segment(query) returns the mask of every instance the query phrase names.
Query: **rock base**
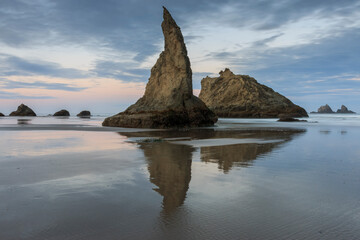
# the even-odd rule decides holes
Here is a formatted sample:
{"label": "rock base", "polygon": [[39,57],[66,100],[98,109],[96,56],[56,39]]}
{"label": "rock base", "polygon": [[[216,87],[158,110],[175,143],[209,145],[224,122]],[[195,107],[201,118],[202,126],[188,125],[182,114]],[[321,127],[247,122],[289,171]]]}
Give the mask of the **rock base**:
{"label": "rock base", "polygon": [[134,113],[123,112],[111,117],[105,119],[102,125],[105,126],[115,127],[138,128],[162,128],[160,129],[169,128],[199,127],[213,126],[217,119],[214,113],[205,109],[197,109],[195,108],[188,111],[175,111],[171,110],[163,111],[144,112]]}

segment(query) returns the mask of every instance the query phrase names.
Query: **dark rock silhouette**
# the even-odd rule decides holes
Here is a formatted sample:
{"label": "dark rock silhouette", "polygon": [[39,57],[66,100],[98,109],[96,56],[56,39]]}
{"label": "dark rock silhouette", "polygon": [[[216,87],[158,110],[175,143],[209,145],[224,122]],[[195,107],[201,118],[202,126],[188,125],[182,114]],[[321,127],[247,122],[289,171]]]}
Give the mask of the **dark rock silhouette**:
{"label": "dark rock silhouette", "polygon": [[281,118],[276,121],[281,122],[307,122],[307,120],[302,120],[290,117],[279,117]]}
{"label": "dark rock silhouette", "polygon": [[0,117],[3,117],[6,116],[2,113],[0,113]]}
{"label": "dark rock silhouette", "polygon": [[36,116],[35,112],[30,108],[27,106],[23,104],[19,105],[21,106],[18,106],[17,110],[12,112],[11,112],[9,116]]}
{"label": "dark rock silhouette", "polygon": [[325,105],[320,107],[319,106],[317,113],[334,113],[334,112],[328,104]]}
{"label": "dark rock silhouette", "polygon": [[64,110],[61,110],[53,114],[55,115],[52,116],[70,116],[70,113],[66,110],[62,109]]}
{"label": "dark rock silhouette", "polygon": [[337,111],[337,113],[356,113],[350,110],[348,110],[348,108],[346,106],[342,105],[340,110],[339,108]]}
{"label": "dark rock silhouette", "polygon": [[227,68],[225,70],[220,72],[220,76],[215,78],[207,77],[201,80],[201,90],[199,98],[204,101],[206,105],[220,117],[258,118],[274,118],[282,116],[293,117],[308,117],[307,112],[299,106],[294,104],[288,99],[267,86],[260,84],[253,78],[247,75],[236,75]]}
{"label": "dark rock silhouette", "polygon": [[151,70],[151,75],[147,84],[144,96],[123,112],[111,117],[105,119],[102,126],[130,127],[135,128],[163,128],[205,126],[209,126],[214,124],[217,120],[216,115],[198,98],[193,95],[192,80],[192,73],[185,43],[180,29],[166,8],[164,8],[163,16],[162,29],[165,40],[165,46],[156,63]]}
{"label": "dark rock silhouette", "polygon": [[77,116],[83,118],[87,118],[91,117],[91,115],[90,111],[84,110],[85,111],[81,111],[78,115],[77,113]]}

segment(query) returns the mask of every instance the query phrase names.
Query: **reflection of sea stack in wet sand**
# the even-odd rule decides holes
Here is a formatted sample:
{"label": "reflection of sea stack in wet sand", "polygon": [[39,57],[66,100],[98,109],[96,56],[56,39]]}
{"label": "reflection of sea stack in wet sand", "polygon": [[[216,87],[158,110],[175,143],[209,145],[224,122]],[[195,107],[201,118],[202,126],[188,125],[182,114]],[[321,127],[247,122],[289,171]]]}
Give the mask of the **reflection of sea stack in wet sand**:
{"label": "reflection of sea stack in wet sand", "polygon": [[193,95],[192,82],[192,73],[185,43],[180,29],[165,7],[164,9],[162,27],[165,40],[165,47],[151,71],[151,75],[147,84],[144,96],[131,106],[125,111],[114,116],[108,118],[103,122],[103,126],[129,127],[142,128],[163,128],[180,127],[203,126],[213,125],[217,120],[216,115],[211,111],[207,107],[201,100]]}
{"label": "reflection of sea stack in wet sand", "polygon": [[35,112],[30,108],[27,106],[23,104],[19,105],[21,106],[18,106],[17,110],[12,112],[9,116],[36,116]]}
{"label": "reflection of sea stack in wet sand", "polygon": [[191,147],[182,145],[176,145],[169,143],[163,143],[159,144],[152,144],[151,146],[145,147],[143,149],[148,161],[148,170],[150,174],[150,181],[157,186],[156,191],[163,196],[163,207],[166,212],[170,212],[180,206],[184,203],[191,178],[192,151],[194,150]]}
{"label": "reflection of sea stack in wet sand", "polygon": [[[142,143],[138,143],[140,147],[144,152],[148,165],[148,169],[150,176],[150,181],[158,187],[153,189],[163,196],[163,208],[166,214],[171,212],[184,203],[191,178],[192,153],[194,150],[193,148],[185,145],[179,145],[166,142],[144,142]],[[152,134],[148,132],[146,133],[119,133],[122,135],[130,137],[148,136]]]}
{"label": "reflection of sea stack in wet sand", "polygon": [[225,69],[225,71],[221,71],[219,77],[213,78],[207,77],[201,80],[201,90],[199,98],[205,102],[209,108],[213,111],[220,117],[238,117],[261,118],[272,118],[284,116],[291,117],[308,117],[307,112],[299,106],[294,104],[290,100],[266,86],[259,83],[252,77],[245,75],[234,75],[229,69]]}

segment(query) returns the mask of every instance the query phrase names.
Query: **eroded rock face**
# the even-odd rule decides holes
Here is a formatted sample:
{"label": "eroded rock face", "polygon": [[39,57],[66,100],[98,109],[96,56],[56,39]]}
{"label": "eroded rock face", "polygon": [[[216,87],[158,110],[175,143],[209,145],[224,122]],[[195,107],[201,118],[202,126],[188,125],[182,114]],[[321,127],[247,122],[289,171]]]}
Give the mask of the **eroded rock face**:
{"label": "eroded rock face", "polygon": [[328,104],[327,104],[323,106],[322,105],[319,109],[318,107],[318,112],[316,113],[334,113],[334,112]]}
{"label": "eroded rock face", "polygon": [[287,117],[307,117],[308,115],[306,111],[299,106],[294,104],[288,99],[267,86],[260,84],[253,78],[247,75],[236,75],[228,69],[220,72],[220,77],[213,78],[209,77],[202,79],[201,84],[201,91],[199,97],[206,105],[220,117],[251,118],[274,118],[286,116]]}
{"label": "eroded rock face", "polygon": [[70,116],[70,113],[66,110],[62,109],[64,110],[61,110],[53,114],[55,115],[52,116]]}
{"label": "eroded rock face", "polygon": [[337,111],[337,113],[356,113],[350,110],[348,110],[348,108],[346,106],[342,105],[340,110],[339,108]]}
{"label": "eroded rock face", "polygon": [[17,110],[12,112],[9,116],[36,116],[35,112],[30,108],[27,106],[23,104],[19,105],[21,106],[18,106]]}
{"label": "eroded rock face", "polygon": [[86,110],[82,111],[78,114],[76,115],[79,117],[83,118],[87,118],[91,117],[91,112]]}
{"label": "eroded rock face", "polygon": [[144,96],[131,106],[125,111],[114,116],[108,118],[103,122],[103,126],[131,127],[132,128],[165,128],[180,127],[203,126],[213,125],[217,120],[216,115],[211,111],[207,107],[201,100],[193,95],[192,82],[192,73],[185,43],[180,29],[166,8],[164,8],[163,17],[162,28],[165,40],[165,47],[151,71],[151,75],[147,84]]}

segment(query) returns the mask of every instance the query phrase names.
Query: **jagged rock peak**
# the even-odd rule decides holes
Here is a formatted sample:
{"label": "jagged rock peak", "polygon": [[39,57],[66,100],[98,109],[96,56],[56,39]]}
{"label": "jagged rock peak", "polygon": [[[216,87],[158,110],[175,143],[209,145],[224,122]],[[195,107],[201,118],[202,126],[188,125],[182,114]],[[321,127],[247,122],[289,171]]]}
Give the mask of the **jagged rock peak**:
{"label": "jagged rock peak", "polygon": [[180,29],[166,8],[164,6],[163,21],[161,25],[165,41],[164,50],[160,55],[156,63],[151,70],[151,74],[145,90],[144,96],[123,112],[108,118],[103,123],[104,126],[138,127],[139,128],[163,128],[213,125],[217,120],[216,115],[206,107],[206,105],[198,98],[193,95],[192,80],[192,73],[188,56],[182,33]]}
{"label": "jagged rock peak", "polygon": [[215,78],[207,77],[201,80],[201,91],[199,97],[206,105],[220,117],[236,117],[263,118],[292,117],[308,117],[307,112],[299,106],[294,104],[288,99],[267,86],[260,84],[253,78],[247,75],[236,75],[227,68],[223,71],[220,71],[220,76]]}
{"label": "jagged rock peak", "polygon": [[234,73],[232,71],[231,72],[229,68],[225,68],[225,69],[223,72],[221,69],[220,73],[219,71],[220,77],[229,77],[234,76]]}

